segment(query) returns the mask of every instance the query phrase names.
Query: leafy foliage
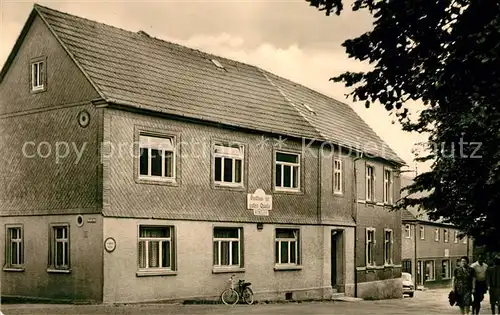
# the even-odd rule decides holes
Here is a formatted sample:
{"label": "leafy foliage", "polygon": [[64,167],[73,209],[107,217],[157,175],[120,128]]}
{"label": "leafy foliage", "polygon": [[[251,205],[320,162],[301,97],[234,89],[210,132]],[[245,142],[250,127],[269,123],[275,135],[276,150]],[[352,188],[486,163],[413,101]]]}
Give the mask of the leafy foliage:
{"label": "leafy foliage", "polygon": [[[500,249],[500,0],[416,0],[412,1],[396,0],[354,0],[352,10],[368,10],[375,20],[372,30],[356,38],[346,40],[343,44],[349,57],[368,62],[374,67],[369,72],[347,72],[331,79],[354,89],[350,96],[356,101],[364,101],[367,107],[378,101],[389,111],[395,113],[406,132],[427,132],[429,136],[427,155],[420,157],[419,161],[433,160],[432,170],[417,176],[413,184],[407,187],[410,194],[398,203],[397,209],[409,206],[418,206],[426,210],[432,220],[441,218],[446,222],[453,224],[475,239],[476,244]],[[344,9],[342,0],[305,0],[328,15],[332,13],[339,15]],[[416,119],[411,119],[408,108],[410,100],[423,102],[425,108]],[[410,195],[420,191],[430,192],[421,198],[415,198]]]}

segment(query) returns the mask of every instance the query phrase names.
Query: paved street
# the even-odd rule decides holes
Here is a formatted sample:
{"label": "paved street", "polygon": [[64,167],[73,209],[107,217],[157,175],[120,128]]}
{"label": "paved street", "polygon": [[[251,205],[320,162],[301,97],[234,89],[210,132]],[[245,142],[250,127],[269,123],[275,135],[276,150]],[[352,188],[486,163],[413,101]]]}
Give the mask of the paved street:
{"label": "paved street", "polygon": [[[459,314],[458,308],[449,306],[447,298],[449,290],[439,290],[419,291],[414,298],[407,298],[395,300],[369,301],[345,302],[316,302],[265,304],[228,306],[224,305],[184,305],[162,304],[108,306],[82,305],[78,306],[70,305],[44,305],[38,304],[20,305],[8,304],[0,306],[4,315],[23,314],[187,314],[287,314],[347,314],[383,314],[387,315],[396,314]],[[489,303],[486,296],[482,304],[482,314],[490,314]]]}

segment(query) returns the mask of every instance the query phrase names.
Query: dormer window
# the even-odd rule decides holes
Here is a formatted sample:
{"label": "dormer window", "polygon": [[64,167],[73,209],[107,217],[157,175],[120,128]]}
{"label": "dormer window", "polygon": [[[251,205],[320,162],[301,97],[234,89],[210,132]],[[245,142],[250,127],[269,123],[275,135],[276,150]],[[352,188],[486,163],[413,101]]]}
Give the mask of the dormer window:
{"label": "dormer window", "polygon": [[45,58],[38,58],[30,62],[31,87],[31,91],[35,92],[40,91],[44,91],[46,88],[46,63]]}

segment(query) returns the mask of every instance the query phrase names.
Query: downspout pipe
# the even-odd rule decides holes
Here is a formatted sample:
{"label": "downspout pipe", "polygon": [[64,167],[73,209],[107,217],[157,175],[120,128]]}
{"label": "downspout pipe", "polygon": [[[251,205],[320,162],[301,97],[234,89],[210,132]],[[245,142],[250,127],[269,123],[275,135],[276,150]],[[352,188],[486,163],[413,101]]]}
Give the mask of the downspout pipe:
{"label": "downspout pipe", "polygon": [[356,161],[357,161],[363,158],[363,151],[359,156],[353,159],[353,181],[352,194],[353,198],[352,209],[352,215],[355,222],[354,233],[355,240],[354,245],[354,286],[355,284],[354,292],[354,296],[358,298],[358,288],[357,265],[357,232],[358,220],[357,197],[357,176]]}

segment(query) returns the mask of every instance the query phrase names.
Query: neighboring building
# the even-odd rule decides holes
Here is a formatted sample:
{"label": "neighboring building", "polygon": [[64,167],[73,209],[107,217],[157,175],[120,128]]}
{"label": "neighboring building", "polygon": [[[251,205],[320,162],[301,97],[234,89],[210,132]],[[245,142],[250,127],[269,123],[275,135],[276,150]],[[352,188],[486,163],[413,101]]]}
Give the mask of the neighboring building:
{"label": "neighboring building", "polygon": [[[97,301],[107,303],[156,301],[219,297],[232,273],[251,282],[257,299],[330,298],[335,291],[362,297],[401,297],[400,212],[388,212],[388,206],[399,197],[399,167],[404,163],[349,106],[259,68],[152,38],[143,32],[134,33],[35,5],[0,75],[1,150],[4,155],[0,212],[5,230],[0,239],[0,251],[5,253],[1,281],[2,295],[67,300]],[[354,160],[358,152],[338,149],[360,147],[360,141],[370,141],[372,146],[363,151],[373,157]],[[274,144],[269,138],[282,140]]]}
{"label": "neighboring building", "polygon": [[[462,256],[467,256],[472,260],[473,250],[473,243],[471,239],[466,236],[462,238],[459,230],[452,225],[429,219],[428,215],[418,210],[416,206],[402,211],[402,258],[403,272],[411,273],[417,286],[429,288],[444,287],[451,285],[451,281],[454,269]],[[412,183],[412,178],[401,177],[401,184],[404,188]]]}

